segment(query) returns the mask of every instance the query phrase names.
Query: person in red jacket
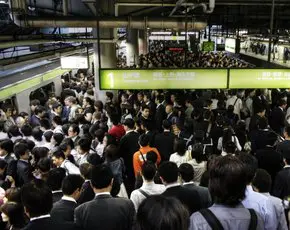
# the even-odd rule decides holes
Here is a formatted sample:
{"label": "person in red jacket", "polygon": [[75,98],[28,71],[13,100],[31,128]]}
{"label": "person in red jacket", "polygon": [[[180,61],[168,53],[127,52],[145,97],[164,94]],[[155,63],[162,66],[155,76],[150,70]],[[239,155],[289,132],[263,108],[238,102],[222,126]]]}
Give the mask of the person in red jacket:
{"label": "person in red jacket", "polygon": [[116,138],[117,141],[121,141],[120,140],[125,134],[126,133],[124,129],[123,125],[120,124],[120,119],[118,115],[116,114],[115,114],[110,117],[112,118],[110,118],[113,124],[112,128],[110,129],[108,133]]}

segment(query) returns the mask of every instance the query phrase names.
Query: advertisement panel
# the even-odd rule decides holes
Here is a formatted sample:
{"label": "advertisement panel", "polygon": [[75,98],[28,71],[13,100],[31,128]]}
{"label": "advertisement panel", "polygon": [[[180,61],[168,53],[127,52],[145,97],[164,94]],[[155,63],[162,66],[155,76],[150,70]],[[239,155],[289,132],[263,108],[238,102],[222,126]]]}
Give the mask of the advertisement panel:
{"label": "advertisement panel", "polygon": [[227,69],[160,69],[144,70],[140,69],[124,70],[114,70],[104,69],[100,71],[100,88],[104,90],[115,89],[222,89],[227,88]]}
{"label": "advertisement panel", "polygon": [[231,69],[230,72],[229,84],[229,88],[235,89],[242,88],[290,88],[290,69]]}

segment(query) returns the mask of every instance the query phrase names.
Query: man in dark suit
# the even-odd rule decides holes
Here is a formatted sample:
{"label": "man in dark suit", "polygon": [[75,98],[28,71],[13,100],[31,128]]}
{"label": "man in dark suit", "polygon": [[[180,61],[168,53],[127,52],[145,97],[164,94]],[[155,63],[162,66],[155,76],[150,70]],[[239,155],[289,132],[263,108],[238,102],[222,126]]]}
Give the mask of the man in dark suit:
{"label": "man in dark suit", "polygon": [[174,145],[175,135],[170,131],[171,127],[171,123],[167,120],[164,120],[163,122],[163,126],[164,132],[159,134],[156,134],[154,144],[155,142],[155,146],[158,150],[161,156],[162,161],[168,161],[171,154],[174,153]]}
{"label": "man in dark suit", "polygon": [[200,198],[198,192],[181,186],[178,182],[178,168],[176,164],[172,162],[163,162],[160,166],[158,170],[162,183],[166,186],[166,190],[162,195],[170,197],[174,197],[178,199],[183,205],[187,207],[188,210],[190,215],[195,212],[200,210],[202,208]]}
{"label": "man in dark suit", "polygon": [[95,196],[95,194],[92,188],[90,183],[91,177],[91,171],[93,166],[89,163],[85,163],[81,165],[80,166],[80,171],[81,175],[85,180],[82,186],[81,193],[79,198],[77,202],[79,203],[77,204],[82,204],[89,201],[93,200]]}
{"label": "man in dark suit", "polygon": [[272,129],[277,133],[281,135],[282,135],[283,131],[283,129],[285,126],[285,113],[284,111],[287,106],[287,102],[284,99],[280,99],[278,103],[278,107],[275,107],[271,113],[270,116],[269,122]]}
{"label": "man in dark suit", "polygon": [[29,182],[33,179],[32,168],[31,164],[29,162],[29,149],[27,144],[23,143],[17,143],[14,147],[14,153],[16,156],[18,160],[16,166],[16,185],[17,187],[21,187],[24,184]]}
{"label": "man in dark suit", "polygon": [[135,213],[134,205],[130,200],[121,198],[114,198],[109,194],[112,188],[113,182],[113,174],[109,166],[105,165],[100,165],[93,168],[92,172],[92,176],[91,183],[93,188],[96,195],[94,200],[88,202],[81,205],[75,209],[75,221],[78,227],[88,230],[102,229],[119,230],[131,230],[134,221]]}
{"label": "man in dark suit", "polygon": [[162,132],[162,123],[165,118],[166,120],[166,116],[165,107],[162,103],[164,100],[164,96],[162,95],[158,95],[155,100],[156,105],[157,104],[155,116],[155,122],[156,128],[158,132]]}
{"label": "man in dark suit", "polygon": [[46,110],[45,107],[39,105],[39,106],[36,107],[34,113],[31,117],[30,119],[30,123],[32,127],[39,126],[40,126],[40,121],[45,115]]}
{"label": "man in dark suit", "polygon": [[282,153],[282,155],[288,152],[290,152],[290,126],[286,126],[284,130],[284,134],[285,140],[277,144],[277,151],[281,153]]}
{"label": "man in dark suit", "polygon": [[150,117],[153,118],[154,118],[156,110],[156,106],[154,102],[151,101],[151,97],[150,93],[144,93],[144,97],[143,98],[145,105],[149,107],[150,113]]}
{"label": "man in dark suit", "polygon": [[124,163],[126,168],[126,173],[127,177],[124,182],[125,185],[127,190],[128,195],[130,196],[131,192],[134,190],[135,178],[133,166],[133,154],[139,150],[138,138],[139,140],[139,135],[138,133],[134,131],[135,124],[133,119],[126,119],[123,124],[126,134],[121,138],[120,143],[120,156],[124,159]]}
{"label": "man in dark suit", "polygon": [[50,170],[47,178],[46,183],[52,191],[53,195],[53,203],[57,202],[57,201],[61,200],[61,199],[63,195],[61,188],[62,186],[62,182],[66,175],[66,172],[64,168],[55,168],[51,170]]}
{"label": "man in dark suit", "polygon": [[72,174],[65,177],[62,183],[62,187],[63,197],[58,202],[54,203],[53,207],[50,214],[53,221],[57,223],[70,222],[74,222],[74,211],[77,206],[77,201],[80,195],[82,186],[84,179],[79,175]]}
{"label": "man in dark suit", "polygon": [[57,223],[53,221],[49,214],[51,210],[52,206],[52,195],[51,191],[44,181],[40,180],[35,180],[31,182],[24,185],[21,190],[21,198],[25,211],[26,215],[31,219],[27,226],[22,229],[25,230],[72,230],[76,229],[74,223]]}
{"label": "man in dark suit", "polygon": [[183,187],[190,189],[193,191],[196,191],[199,195],[201,203],[201,207],[203,208],[207,208],[211,206],[212,204],[211,197],[208,188],[195,185],[193,181],[194,175],[194,171],[193,166],[187,163],[184,163],[179,166],[179,172],[181,176],[183,183]]}
{"label": "man in dark suit", "polygon": [[261,149],[256,152],[256,157],[258,161],[258,164],[259,168],[266,170],[271,176],[272,181],[274,181],[277,174],[283,167],[283,158],[281,154],[275,150],[274,145],[277,139],[277,138],[276,134],[269,132],[267,136],[265,148]]}
{"label": "man in dark suit", "polygon": [[290,193],[290,153],[288,152],[283,154],[283,160],[285,164],[284,168],[279,172],[278,173],[275,179],[274,184],[272,191],[272,195],[278,197],[283,200],[284,199],[288,197],[289,197]]}
{"label": "man in dark suit", "polygon": [[271,132],[269,129],[268,122],[266,117],[263,117],[259,119],[256,125],[257,125],[257,129],[254,130],[250,132],[251,148],[253,153],[256,153],[257,151],[266,147],[267,139]]}

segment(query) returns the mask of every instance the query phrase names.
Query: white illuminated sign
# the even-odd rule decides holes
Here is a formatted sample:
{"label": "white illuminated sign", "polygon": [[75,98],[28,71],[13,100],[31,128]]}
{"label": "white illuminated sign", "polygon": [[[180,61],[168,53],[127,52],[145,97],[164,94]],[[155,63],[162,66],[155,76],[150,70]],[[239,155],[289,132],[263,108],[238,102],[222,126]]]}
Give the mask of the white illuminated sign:
{"label": "white illuminated sign", "polygon": [[69,56],[67,57],[61,57],[61,68],[64,69],[88,69],[88,58],[84,56]]}

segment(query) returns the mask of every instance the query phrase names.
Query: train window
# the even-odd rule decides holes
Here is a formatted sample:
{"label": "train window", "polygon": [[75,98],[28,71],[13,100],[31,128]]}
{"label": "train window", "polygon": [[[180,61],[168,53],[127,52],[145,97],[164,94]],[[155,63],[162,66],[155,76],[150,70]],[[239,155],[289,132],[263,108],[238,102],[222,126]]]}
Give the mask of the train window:
{"label": "train window", "polygon": [[39,103],[44,106],[47,101],[49,98],[54,96],[55,94],[55,86],[53,82],[40,88],[32,92],[31,93],[29,98],[31,102],[31,100],[33,100],[37,99],[41,102]]}

